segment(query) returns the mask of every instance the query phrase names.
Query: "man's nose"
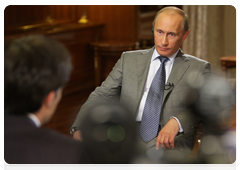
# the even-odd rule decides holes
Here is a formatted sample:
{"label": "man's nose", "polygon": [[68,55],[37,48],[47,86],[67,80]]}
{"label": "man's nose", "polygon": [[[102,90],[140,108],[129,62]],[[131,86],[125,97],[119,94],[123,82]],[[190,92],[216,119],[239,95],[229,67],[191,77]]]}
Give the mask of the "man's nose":
{"label": "man's nose", "polygon": [[164,35],[161,42],[163,46],[164,44],[164,46],[168,45],[168,40],[167,35]]}

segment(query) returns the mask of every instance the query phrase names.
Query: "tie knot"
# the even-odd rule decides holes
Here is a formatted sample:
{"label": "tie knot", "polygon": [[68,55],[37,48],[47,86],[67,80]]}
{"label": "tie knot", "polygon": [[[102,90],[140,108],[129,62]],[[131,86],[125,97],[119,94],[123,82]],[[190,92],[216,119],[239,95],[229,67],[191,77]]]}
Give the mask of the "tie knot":
{"label": "tie knot", "polygon": [[164,63],[170,59],[167,57],[159,56],[160,61],[163,63]]}

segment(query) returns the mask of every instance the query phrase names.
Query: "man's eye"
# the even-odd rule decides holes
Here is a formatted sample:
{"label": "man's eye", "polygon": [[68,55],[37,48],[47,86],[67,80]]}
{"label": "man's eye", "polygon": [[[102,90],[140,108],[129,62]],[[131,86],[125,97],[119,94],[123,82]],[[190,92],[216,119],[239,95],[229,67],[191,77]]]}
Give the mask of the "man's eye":
{"label": "man's eye", "polygon": [[172,33],[168,35],[172,36],[170,37],[174,37],[176,35]]}

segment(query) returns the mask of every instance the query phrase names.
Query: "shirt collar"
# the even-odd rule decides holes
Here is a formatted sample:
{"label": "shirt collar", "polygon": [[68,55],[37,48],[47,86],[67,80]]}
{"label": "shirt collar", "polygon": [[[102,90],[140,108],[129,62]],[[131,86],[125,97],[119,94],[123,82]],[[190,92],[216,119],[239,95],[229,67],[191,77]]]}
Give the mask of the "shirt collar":
{"label": "shirt collar", "polygon": [[[161,55],[157,52],[156,48],[154,48],[154,50],[151,60],[151,62],[157,58],[157,57]],[[177,52],[172,55],[173,56],[168,57],[171,63],[172,62],[173,63],[175,58],[179,51],[178,49]]]}
{"label": "shirt collar", "polygon": [[33,115],[35,114],[29,113],[27,116],[32,120],[37,127],[40,127],[41,125],[41,124],[38,118],[36,117],[38,116]]}

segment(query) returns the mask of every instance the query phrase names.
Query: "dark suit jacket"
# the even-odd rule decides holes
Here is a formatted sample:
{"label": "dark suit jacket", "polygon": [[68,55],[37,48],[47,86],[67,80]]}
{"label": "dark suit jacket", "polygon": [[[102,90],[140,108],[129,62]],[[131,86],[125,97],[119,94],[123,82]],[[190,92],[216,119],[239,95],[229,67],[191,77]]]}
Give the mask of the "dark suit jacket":
{"label": "dark suit jacket", "polygon": [[[130,51],[124,52],[109,75],[99,88],[98,86],[93,93],[92,92],[87,101],[82,107],[72,127],[81,127],[81,123],[82,117],[86,114],[88,109],[92,107],[97,100],[119,98],[120,102],[130,109],[133,115],[136,116],[143,93],[144,87],[146,82],[151,59],[155,47],[147,50]],[[183,128],[184,132],[185,133],[180,136],[188,138],[187,143],[181,142],[181,146],[191,148],[193,145],[193,138],[189,139],[189,134],[193,134],[195,127],[199,121],[195,114],[191,112],[189,106],[193,100],[189,95],[189,90],[193,87],[195,87],[201,84],[202,80],[211,73],[211,65],[207,62],[192,56],[184,54],[180,49],[174,62],[167,84],[175,84],[170,88],[165,90],[164,93],[162,109],[160,120],[161,127],[164,127],[173,115],[178,118]]]}
{"label": "dark suit jacket", "polygon": [[75,141],[72,139],[56,132],[43,128],[37,128],[33,122],[28,117],[24,116],[18,116],[6,114],[4,116],[4,157],[6,162],[12,164],[69,164],[86,163],[90,163],[90,159],[84,150],[83,145],[79,142]]}

